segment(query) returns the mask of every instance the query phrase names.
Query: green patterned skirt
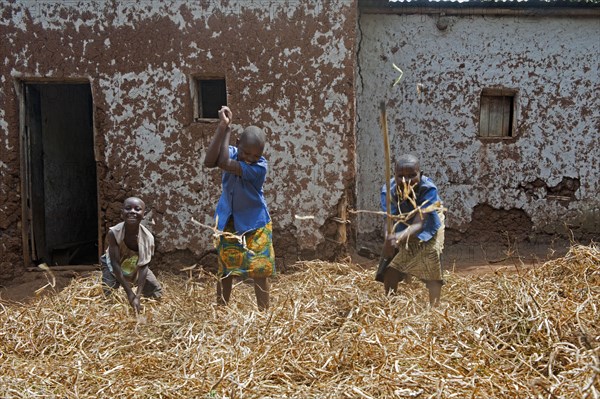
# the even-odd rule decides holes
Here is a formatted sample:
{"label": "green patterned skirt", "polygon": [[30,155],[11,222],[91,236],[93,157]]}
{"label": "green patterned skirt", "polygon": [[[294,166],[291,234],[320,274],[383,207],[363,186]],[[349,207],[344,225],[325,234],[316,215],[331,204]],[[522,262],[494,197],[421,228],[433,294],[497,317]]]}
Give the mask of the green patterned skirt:
{"label": "green patterned skirt", "polygon": [[[266,226],[244,234],[247,248],[246,250],[236,239],[228,239],[221,236],[219,242],[217,249],[218,253],[218,275],[221,277],[234,276],[256,278],[270,277],[275,275],[275,257],[272,240],[272,225],[270,221]],[[225,228],[225,231],[234,233],[235,231],[231,219]]]}
{"label": "green patterned skirt", "polygon": [[390,266],[403,273],[409,274],[422,280],[443,280],[442,275],[441,256],[444,246],[444,237],[445,227],[443,214],[441,215],[442,225],[435,234],[429,241],[425,242],[414,240],[410,240],[407,247],[405,242],[399,243],[399,250],[397,254],[391,261]]}

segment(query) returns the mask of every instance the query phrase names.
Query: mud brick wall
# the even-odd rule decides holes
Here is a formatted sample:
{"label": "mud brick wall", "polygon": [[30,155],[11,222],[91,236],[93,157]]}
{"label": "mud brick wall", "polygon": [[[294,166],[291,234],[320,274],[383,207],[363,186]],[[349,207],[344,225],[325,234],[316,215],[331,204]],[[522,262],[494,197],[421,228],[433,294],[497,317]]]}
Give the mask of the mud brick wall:
{"label": "mud brick wall", "polygon": [[[191,217],[212,226],[215,206],[220,192],[220,172],[202,167],[203,154],[217,125],[195,120],[191,90],[194,76],[218,76],[226,78],[229,105],[234,111],[234,133],[252,123],[263,127],[269,133],[266,154],[270,167],[265,190],[274,225],[276,251],[279,257],[293,259],[301,253],[314,254],[325,246],[327,235],[335,236],[336,224],[330,220],[338,214],[338,204],[351,195],[355,176],[354,97],[354,77],[357,7],[354,0],[310,1],[306,0],[140,1],[60,1],[3,1],[0,13],[0,135],[0,278],[9,278],[22,272],[21,191],[19,143],[19,85],[27,81],[90,82],[92,93],[102,235],[107,227],[119,221],[119,209],[125,197],[136,194],[148,202],[148,222],[156,237],[158,255],[192,261],[212,247],[210,231],[193,226]],[[294,215],[313,215],[313,221],[299,220]]]}
{"label": "mud brick wall", "polygon": [[[379,209],[379,188],[383,185],[382,137],[379,126],[379,101],[386,101],[392,154],[413,153],[421,159],[423,171],[437,183],[448,211],[446,222],[452,241],[464,239],[492,243],[511,238],[522,239],[559,234],[584,239],[600,236],[600,164],[600,120],[599,79],[600,27],[597,16],[568,18],[564,16],[548,17],[503,16],[470,14],[450,16],[419,14],[412,10],[411,15],[377,14],[362,13],[359,22],[359,49],[357,71],[357,202],[360,209]],[[483,89],[513,89],[515,102],[514,137],[506,139],[483,139],[479,137],[480,99]],[[367,241],[378,234],[382,224],[374,218],[364,217],[359,220],[359,241]],[[399,74],[393,67],[393,62],[404,70],[403,81],[395,87],[390,87]]]}

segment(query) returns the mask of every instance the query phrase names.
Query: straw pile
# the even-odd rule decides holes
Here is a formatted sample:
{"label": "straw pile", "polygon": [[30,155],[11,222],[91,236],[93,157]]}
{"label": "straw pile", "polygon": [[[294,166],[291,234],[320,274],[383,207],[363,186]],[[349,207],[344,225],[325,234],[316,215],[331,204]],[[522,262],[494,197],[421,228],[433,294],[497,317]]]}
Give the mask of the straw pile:
{"label": "straw pile", "polygon": [[305,262],[302,271],[272,280],[272,308],[264,314],[256,311],[252,286],[242,283],[235,287],[229,308],[214,306],[214,280],[206,275],[190,279],[162,275],[166,295],[161,303],[143,300],[144,314],[135,318],[121,292],[110,300],[102,298],[98,275],[78,279],[58,294],[39,298],[26,306],[3,304],[0,315],[0,397],[19,398],[358,398],[594,398],[600,397],[600,324],[598,309],[600,302],[600,250],[595,246],[574,246],[566,256],[526,272],[471,276],[448,273],[441,307],[429,310],[426,290],[420,282],[401,284],[402,292],[398,296],[384,297],[382,285],[373,281],[373,272],[345,263]]}

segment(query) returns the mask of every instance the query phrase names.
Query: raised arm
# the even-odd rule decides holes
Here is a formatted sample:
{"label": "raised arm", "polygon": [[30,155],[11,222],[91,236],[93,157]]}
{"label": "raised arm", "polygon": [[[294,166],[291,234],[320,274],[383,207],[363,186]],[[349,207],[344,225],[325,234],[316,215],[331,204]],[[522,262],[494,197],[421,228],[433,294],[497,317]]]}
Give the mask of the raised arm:
{"label": "raised arm", "polygon": [[207,152],[204,161],[204,165],[209,168],[213,168],[218,166],[219,158],[222,156],[229,158],[229,154],[228,150],[229,140],[231,130],[230,126],[231,122],[232,114],[231,110],[227,107],[223,106],[218,112],[220,120],[216,131],[207,149]]}
{"label": "raised arm", "polygon": [[217,166],[223,170],[230,173],[234,174],[238,176],[242,176],[242,170],[240,162],[229,157],[229,148],[228,144],[230,140],[230,135],[231,129],[229,129],[225,132],[223,141],[217,162]]}

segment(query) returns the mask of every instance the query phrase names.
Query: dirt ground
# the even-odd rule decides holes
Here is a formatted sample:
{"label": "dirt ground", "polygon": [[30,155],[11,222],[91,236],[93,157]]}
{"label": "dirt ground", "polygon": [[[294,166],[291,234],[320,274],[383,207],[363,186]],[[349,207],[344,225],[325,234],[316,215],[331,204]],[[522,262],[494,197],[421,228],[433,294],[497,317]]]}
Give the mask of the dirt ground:
{"label": "dirt ground", "polygon": [[73,278],[82,275],[89,275],[90,272],[58,271],[53,272],[55,278],[54,287],[48,286],[52,281],[48,278],[44,272],[31,271],[9,282],[4,282],[0,287],[0,300],[11,302],[26,302],[27,300],[36,296],[36,290],[46,287],[38,295],[46,295],[58,292],[68,285]]}
{"label": "dirt ground", "polygon": [[[484,247],[478,244],[470,245],[463,244],[446,247],[443,254],[442,261],[444,269],[455,273],[484,274],[500,272],[512,272],[542,264],[546,261],[564,255],[569,248],[564,245],[549,245],[527,246],[520,248],[508,248],[499,246],[495,248],[488,246]],[[39,271],[30,271],[19,277],[9,282],[4,282],[0,287],[0,300],[10,302],[26,303],[30,299],[40,295],[50,295],[61,290],[69,284],[73,278],[80,276],[88,276],[93,271],[68,271],[54,271],[54,287],[49,286],[51,279],[47,274]],[[378,256],[372,252],[367,250],[352,251],[347,258],[340,261],[354,263],[366,269],[376,270],[378,262]],[[45,286],[38,295],[36,291]]]}

